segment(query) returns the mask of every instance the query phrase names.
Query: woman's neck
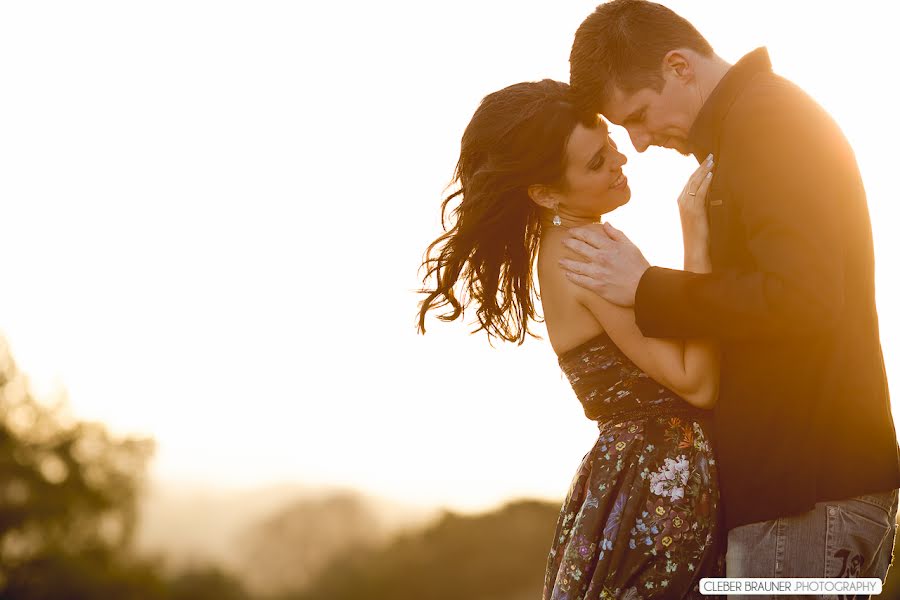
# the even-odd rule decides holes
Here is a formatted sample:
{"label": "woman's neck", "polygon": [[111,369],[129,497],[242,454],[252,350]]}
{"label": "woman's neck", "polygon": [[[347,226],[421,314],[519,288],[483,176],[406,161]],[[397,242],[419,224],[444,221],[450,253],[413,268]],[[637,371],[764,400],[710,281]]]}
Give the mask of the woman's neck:
{"label": "woman's neck", "polygon": [[[596,224],[601,222],[601,216],[579,216],[561,213],[552,213],[546,210],[541,216],[541,222],[544,230],[551,229],[566,229],[591,224]],[[554,217],[559,216],[558,225],[554,222]]]}

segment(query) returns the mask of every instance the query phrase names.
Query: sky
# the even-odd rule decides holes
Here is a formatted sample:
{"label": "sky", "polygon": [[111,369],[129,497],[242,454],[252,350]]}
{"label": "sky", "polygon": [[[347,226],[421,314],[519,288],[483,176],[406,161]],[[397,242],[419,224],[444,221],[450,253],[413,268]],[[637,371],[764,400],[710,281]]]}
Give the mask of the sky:
{"label": "sky", "polygon": [[[559,499],[597,434],[562,375],[546,339],[494,348],[467,323],[430,322],[426,337],[414,333],[419,267],[425,246],[440,233],[439,204],[456,162],[462,132],[482,96],[518,81],[568,78],[568,53],[574,31],[596,2],[353,2],[331,3],[170,0],[139,2],[106,1],[0,3],[0,201],[3,211],[0,331],[41,398],[66,397],[73,417],[104,422],[117,435],[152,436],[158,444],[150,475],[161,482],[243,487],[285,482],[348,486],[405,502],[475,511],[521,495]],[[900,291],[895,275],[897,206],[894,25],[900,9],[883,2],[667,1],[666,5],[692,21],[729,63],[760,46],[768,47],[775,71],[802,86],[834,116],[854,147],[867,188],[876,246],[878,299],[885,356],[892,384],[900,377]],[[695,164],[665,149],[636,153],[623,130],[612,126],[612,135],[627,156],[632,201],[606,218],[636,241],[652,264],[678,267],[682,257],[676,198]]]}

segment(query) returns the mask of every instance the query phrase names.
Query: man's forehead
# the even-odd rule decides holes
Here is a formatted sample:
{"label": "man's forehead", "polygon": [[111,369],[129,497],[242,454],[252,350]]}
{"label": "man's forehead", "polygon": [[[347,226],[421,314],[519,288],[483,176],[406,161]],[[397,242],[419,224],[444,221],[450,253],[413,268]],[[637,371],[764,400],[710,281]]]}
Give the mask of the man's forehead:
{"label": "man's forehead", "polygon": [[641,91],[630,93],[624,91],[619,87],[613,84],[608,99],[602,107],[602,114],[610,121],[617,124],[623,123],[635,109],[639,108]]}

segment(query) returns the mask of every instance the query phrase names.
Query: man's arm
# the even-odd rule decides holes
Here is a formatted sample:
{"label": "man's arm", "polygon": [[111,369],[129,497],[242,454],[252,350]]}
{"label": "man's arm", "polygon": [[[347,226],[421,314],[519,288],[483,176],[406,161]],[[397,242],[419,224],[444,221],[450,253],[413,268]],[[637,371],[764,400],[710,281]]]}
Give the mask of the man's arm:
{"label": "man's arm", "polygon": [[754,268],[747,270],[724,270],[710,274],[697,274],[652,267],[643,274],[635,295],[636,320],[644,335],[659,337],[765,338],[818,332],[831,326],[840,314],[843,301],[842,243],[839,224],[842,202],[850,201],[847,194],[863,192],[852,188],[856,166],[852,153],[834,123],[810,103],[804,103],[803,114],[771,107],[764,118],[745,118],[731,134],[727,149],[732,177],[730,202],[738,202],[739,215]]}

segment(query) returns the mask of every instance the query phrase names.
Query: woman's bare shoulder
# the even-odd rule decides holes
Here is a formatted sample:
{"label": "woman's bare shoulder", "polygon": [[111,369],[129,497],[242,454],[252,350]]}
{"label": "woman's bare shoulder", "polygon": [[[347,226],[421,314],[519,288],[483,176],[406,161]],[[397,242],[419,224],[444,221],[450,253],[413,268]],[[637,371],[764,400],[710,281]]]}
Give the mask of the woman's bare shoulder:
{"label": "woman's bare shoulder", "polygon": [[538,276],[541,301],[549,337],[555,352],[560,354],[584,341],[602,333],[604,329],[584,303],[583,298],[587,292],[568,279],[558,261],[563,258],[576,258],[578,257],[562,244],[563,235],[556,235],[542,241],[538,258]]}

